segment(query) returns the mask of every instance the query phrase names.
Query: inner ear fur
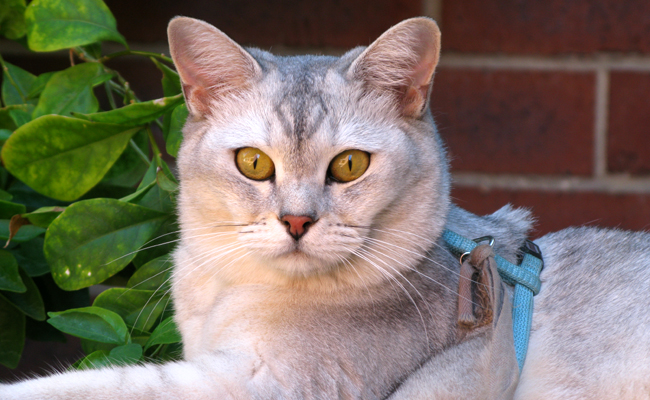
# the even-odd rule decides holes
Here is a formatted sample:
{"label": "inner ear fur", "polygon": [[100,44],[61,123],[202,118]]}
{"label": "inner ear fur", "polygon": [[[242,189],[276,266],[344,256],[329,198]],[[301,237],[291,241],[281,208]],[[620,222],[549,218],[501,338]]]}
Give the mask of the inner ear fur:
{"label": "inner ear fur", "polygon": [[363,52],[353,63],[350,69],[353,78],[362,80],[369,89],[383,92],[390,91],[394,96],[396,104],[403,116],[418,118],[423,114],[427,107],[435,69],[438,63],[440,50],[440,31],[435,21],[428,18],[420,17],[406,20],[396,25],[384,33]]}
{"label": "inner ear fur", "polygon": [[209,114],[215,109],[215,105],[225,97],[235,95],[247,89],[252,82],[261,72],[261,68],[255,59],[244,49],[222,32],[213,26],[203,21],[186,17],[176,17],[170,21],[168,28],[170,51],[180,77],[187,105],[191,113],[199,116]]}

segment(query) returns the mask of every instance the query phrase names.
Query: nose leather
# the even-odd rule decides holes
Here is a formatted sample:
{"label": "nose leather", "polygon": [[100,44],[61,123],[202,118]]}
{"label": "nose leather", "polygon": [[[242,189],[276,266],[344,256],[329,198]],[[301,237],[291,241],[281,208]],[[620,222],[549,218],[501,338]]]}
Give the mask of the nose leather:
{"label": "nose leather", "polygon": [[293,238],[297,240],[305,234],[309,226],[314,223],[313,219],[308,216],[304,216],[284,215],[280,220],[287,226],[288,232]]}

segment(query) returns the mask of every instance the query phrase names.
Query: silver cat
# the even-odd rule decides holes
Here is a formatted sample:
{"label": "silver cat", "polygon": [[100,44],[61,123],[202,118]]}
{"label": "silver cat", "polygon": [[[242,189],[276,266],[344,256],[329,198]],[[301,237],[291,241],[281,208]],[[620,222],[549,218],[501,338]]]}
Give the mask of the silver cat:
{"label": "silver cat", "polygon": [[[506,206],[489,216],[478,217],[451,204],[447,156],[427,104],[440,51],[440,33],[434,21],[424,18],[409,19],[393,27],[367,48],[356,48],[339,58],[326,56],[279,57],[257,49],[243,49],[216,28],[200,20],[178,17],[169,26],[170,45],[190,112],[178,161],[181,180],[179,210],[183,238],[176,252],[173,291],[176,320],[183,337],[184,361],[66,373],[0,387],[0,399],[604,399],[650,399],[650,234],[591,228],[571,228],[536,240],[544,255],[541,291],[536,297],[530,345],[521,377],[513,349],[510,288],[495,278],[494,321],[477,329],[462,329],[457,322],[459,263],[440,238],[445,227],[471,239],[491,234],[496,240],[494,251],[515,264],[533,223],[530,212]],[[334,159],[353,169],[357,161],[344,155],[355,149],[368,164],[360,176],[350,180],[336,178]],[[256,155],[246,161],[256,169],[259,162],[274,166],[270,175],[246,175],[239,152],[251,148]]]}

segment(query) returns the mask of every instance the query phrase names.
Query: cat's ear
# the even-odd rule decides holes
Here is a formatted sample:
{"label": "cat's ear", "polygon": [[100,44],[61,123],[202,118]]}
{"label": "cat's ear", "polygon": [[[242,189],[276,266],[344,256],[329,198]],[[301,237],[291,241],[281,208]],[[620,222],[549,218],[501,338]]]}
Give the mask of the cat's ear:
{"label": "cat's ear", "polygon": [[260,66],[249,53],[226,35],[208,23],[196,19],[184,17],[176,17],[169,22],[168,33],[171,54],[181,79],[183,90],[187,105],[191,113],[198,116],[209,114],[214,110],[219,101],[225,97],[245,90],[261,72]]}
{"label": "cat's ear", "polygon": [[440,32],[436,23],[428,18],[421,17],[406,20],[394,26],[383,34],[356,58],[349,71],[353,79],[360,80],[371,90],[377,90],[381,93],[390,92],[394,94],[397,106],[404,116],[417,118],[423,114],[427,106],[435,69],[438,63],[440,50]]}

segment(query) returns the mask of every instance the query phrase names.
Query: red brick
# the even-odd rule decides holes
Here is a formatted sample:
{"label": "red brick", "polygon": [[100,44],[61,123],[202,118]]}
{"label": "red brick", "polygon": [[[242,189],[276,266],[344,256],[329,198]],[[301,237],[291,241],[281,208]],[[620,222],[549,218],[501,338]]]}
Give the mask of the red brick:
{"label": "red brick", "polygon": [[486,70],[441,68],[435,78],[431,108],[442,136],[449,145],[453,168],[457,170],[496,173],[567,174],[588,175],[592,172],[593,143],[594,75],[590,73]]}
{"label": "red brick", "polygon": [[650,124],[650,111],[648,105],[648,95],[650,91],[650,73],[615,72],[611,74],[610,83],[609,121],[608,142],[608,169],[613,172],[636,174],[650,174],[650,132],[648,128]]}
{"label": "red brick", "polygon": [[571,226],[580,226],[585,225],[594,226],[611,227],[634,230],[646,230],[650,228],[650,194],[614,194],[595,192],[560,192],[503,190],[499,189],[487,190],[465,187],[452,189],[452,195],[455,202],[461,207],[478,214],[487,214],[491,213],[508,203],[521,207],[530,208],[538,221],[533,237],[538,237],[546,233],[559,230]]}
{"label": "red brick", "polygon": [[211,1],[207,0],[199,1],[160,0],[154,4],[147,1],[119,0],[107,0],[106,3],[113,12],[118,22],[118,29],[129,40],[144,42],[166,41],[166,27],[169,20],[176,15],[182,15],[202,19],[213,24],[237,41],[243,44],[267,47],[280,44],[295,46],[334,46],[349,47],[359,45],[367,45],[389,27],[406,18],[422,14],[422,0],[347,0],[343,1],[289,0],[251,1],[233,0]]}
{"label": "red brick", "polygon": [[442,8],[443,49],[447,51],[474,52],[493,52],[526,54],[589,53],[599,51],[630,52],[650,53],[650,2],[643,0],[557,0],[535,1],[509,0],[464,0],[462,1],[445,1]]}

